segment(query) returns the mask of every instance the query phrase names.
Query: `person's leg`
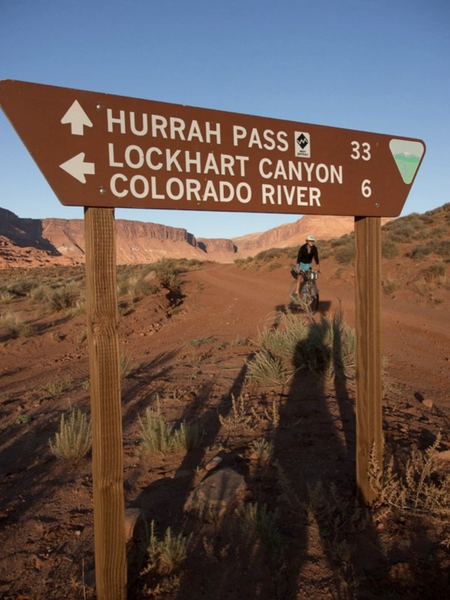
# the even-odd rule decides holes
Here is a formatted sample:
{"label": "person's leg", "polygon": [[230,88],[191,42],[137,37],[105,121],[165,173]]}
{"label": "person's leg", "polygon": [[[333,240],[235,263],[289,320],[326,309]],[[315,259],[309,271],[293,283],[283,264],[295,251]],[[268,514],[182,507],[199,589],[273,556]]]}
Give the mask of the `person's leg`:
{"label": "person's leg", "polygon": [[304,263],[300,263],[299,267],[300,271],[299,276],[298,274],[296,292],[298,294],[300,293],[303,286],[304,280],[302,272],[306,272],[312,268],[312,264]]}

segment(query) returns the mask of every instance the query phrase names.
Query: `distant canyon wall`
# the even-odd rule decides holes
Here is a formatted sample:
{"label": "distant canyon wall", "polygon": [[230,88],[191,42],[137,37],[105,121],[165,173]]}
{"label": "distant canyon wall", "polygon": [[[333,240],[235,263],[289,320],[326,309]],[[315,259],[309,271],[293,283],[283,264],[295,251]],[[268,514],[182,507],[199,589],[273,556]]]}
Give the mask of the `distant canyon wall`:
{"label": "distant canyon wall", "polygon": [[[264,232],[244,236],[232,239],[219,239],[197,238],[185,229],[170,227],[158,224],[124,220],[116,220],[116,232],[117,264],[133,264],[150,263],[162,258],[179,258],[207,260],[229,264],[238,258],[245,258],[274,247],[288,247],[300,245],[308,234],[312,233],[319,239],[338,237],[353,230],[353,217],[332,217],[304,216],[294,223],[279,226]],[[0,208],[0,268],[11,267],[30,267],[56,264],[67,265],[84,264],[85,252],[84,221],[80,219],[31,219],[18,217],[10,211]]]}

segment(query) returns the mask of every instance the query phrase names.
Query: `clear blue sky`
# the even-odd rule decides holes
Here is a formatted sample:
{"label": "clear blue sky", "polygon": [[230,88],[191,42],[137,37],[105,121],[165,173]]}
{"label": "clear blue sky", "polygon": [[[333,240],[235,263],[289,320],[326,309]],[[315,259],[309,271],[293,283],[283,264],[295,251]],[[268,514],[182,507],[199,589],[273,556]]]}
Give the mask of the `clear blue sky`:
{"label": "clear blue sky", "polygon": [[[13,79],[308,123],[423,139],[428,151],[402,213],[423,212],[450,202],[450,167],[448,153],[450,134],[450,0],[210,0],[0,0],[0,79]],[[3,113],[0,110],[0,205],[21,217],[83,218],[82,208],[62,207]],[[235,237],[297,220],[299,216],[286,215],[116,209],[116,217],[183,227],[198,237]]]}

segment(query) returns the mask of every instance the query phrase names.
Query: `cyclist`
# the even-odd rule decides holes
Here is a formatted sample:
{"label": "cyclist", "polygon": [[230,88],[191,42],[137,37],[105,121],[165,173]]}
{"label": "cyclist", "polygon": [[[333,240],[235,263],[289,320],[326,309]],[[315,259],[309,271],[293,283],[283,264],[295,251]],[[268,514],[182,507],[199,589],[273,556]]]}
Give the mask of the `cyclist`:
{"label": "cyclist", "polygon": [[[299,271],[307,271],[312,268],[312,261],[314,260],[318,268],[319,266],[319,259],[317,247],[315,245],[315,239],[314,235],[308,235],[305,240],[305,244],[301,246],[298,252],[297,260]],[[303,281],[302,277],[298,275],[297,280],[296,293],[298,294],[300,291],[300,286]]]}

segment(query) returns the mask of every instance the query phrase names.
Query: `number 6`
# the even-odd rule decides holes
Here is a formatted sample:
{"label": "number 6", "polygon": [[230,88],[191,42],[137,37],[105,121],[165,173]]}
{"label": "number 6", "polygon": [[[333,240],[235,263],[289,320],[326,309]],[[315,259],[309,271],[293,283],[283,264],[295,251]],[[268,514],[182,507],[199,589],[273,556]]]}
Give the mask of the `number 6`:
{"label": "number 6", "polygon": [[363,196],[367,198],[371,196],[372,191],[370,187],[370,180],[367,179],[362,182],[361,190]]}

